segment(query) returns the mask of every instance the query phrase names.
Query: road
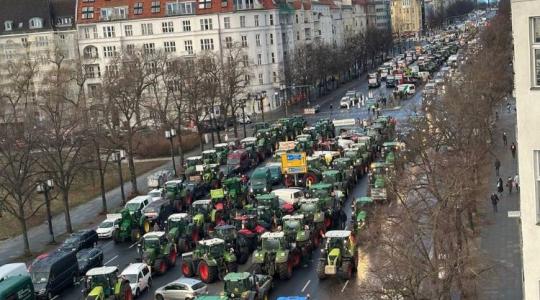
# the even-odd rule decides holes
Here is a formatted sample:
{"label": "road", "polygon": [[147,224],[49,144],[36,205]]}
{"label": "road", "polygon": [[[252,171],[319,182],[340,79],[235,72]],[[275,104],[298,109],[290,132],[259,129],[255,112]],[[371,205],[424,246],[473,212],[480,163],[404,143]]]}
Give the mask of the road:
{"label": "road", "polygon": [[[354,297],[357,279],[350,282],[339,279],[333,278],[320,282],[316,274],[316,266],[320,253],[317,249],[313,254],[312,261],[306,266],[302,266],[294,271],[293,278],[287,281],[277,280],[275,286],[270,295],[271,299],[286,295],[305,295],[310,294],[311,299],[330,299],[335,296]],[[104,250],[104,264],[110,266],[117,266],[121,270],[130,263],[135,262],[138,257],[136,244],[115,244],[111,240],[101,241],[98,246]],[[310,124],[322,117],[329,117],[337,119],[348,118],[366,118],[370,115],[365,108],[337,109],[339,105],[339,100],[343,95],[338,94],[321,103],[321,112],[315,115],[305,117]],[[410,99],[402,101],[402,105],[395,109],[383,110],[384,115],[390,115],[398,119],[398,126],[406,120],[416,106],[420,106],[421,89],[418,89],[416,94]],[[153,299],[153,293],[157,288],[182,276],[179,259],[175,267],[162,276],[154,276],[151,290],[143,293],[139,299]],[[367,190],[367,177],[363,177],[355,187],[351,196],[345,206],[346,214],[350,219],[351,209],[350,200],[366,194]],[[76,286],[66,290],[57,299],[81,299],[81,286]],[[354,87],[366,95],[368,91],[367,82],[364,76]],[[209,285],[209,294],[218,294],[222,289],[222,282]],[[250,262],[240,266],[240,271],[249,270]],[[366,267],[362,267],[363,272],[359,272],[357,276],[361,277],[365,276]],[[384,91],[385,87],[372,90],[376,93]],[[365,266],[369,264],[364,260],[360,263]],[[330,110],[330,104],[334,107],[333,111]]]}

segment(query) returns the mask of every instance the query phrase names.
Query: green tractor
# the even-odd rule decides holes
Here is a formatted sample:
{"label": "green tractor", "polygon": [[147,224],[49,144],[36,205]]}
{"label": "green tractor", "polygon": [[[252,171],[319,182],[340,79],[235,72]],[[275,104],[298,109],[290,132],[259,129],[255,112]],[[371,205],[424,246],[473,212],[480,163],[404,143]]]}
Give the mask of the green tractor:
{"label": "green tractor", "polygon": [[322,173],[322,182],[325,183],[331,184],[333,185],[335,190],[339,190],[343,192],[344,194],[344,199],[346,199],[347,198],[350,191],[350,187],[351,187],[346,181],[346,180],[340,170],[327,170]]}
{"label": "green tractor", "polygon": [[304,127],[306,127],[307,123],[307,122],[303,116],[299,115],[295,115],[291,117],[292,121],[292,124],[294,129],[295,135],[296,136],[301,134]]}
{"label": "green tractor", "polygon": [[241,178],[237,177],[225,178],[227,179],[222,180],[222,185],[224,192],[225,196],[231,205],[236,208],[240,208],[244,206],[247,200],[248,192],[248,188],[246,184],[242,182]]}
{"label": "green tractor", "polygon": [[253,269],[256,274],[265,274],[272,277],[277,276],[282,280],[291,279],[293,270],[295,266],[295,262],[288,249],[288,244],[285,238],[284,232],[266,232],[261,237],[261,243],[259,248],[254,252],[252,260],[253,265]]}
{"label": "green tractor", "polygon": [[169,239],[166,233],[162,231],[153,231],[145,234],[139,244],[137,249],[141,257],[141,261],[151,267],[153,271],[160,275],[165,273],[165,272],[176,264],[177,252],[175,243]]}
{"label": "green tractor", "polygon": [[277,149],[280,141],[285,141],[286,137],[284,132],[283,129],[282,125],[278,123],[275,123],[271,125],[270,129],[272,133],[272,135],[275,141],[275,145],[274,149]]}
{"label": "green tractor", "polygon": [[395,166],[396,162],[396,156],[400,154],[398,153],[404,148],[404,144],[400,142],[394,141],[392,142],[387,142],[383,143],[383,144],[381,152],[381,157],[385,162],[388,166]]}
{"label": "green tractor", "polygon": [[352,207],[352,217],[351,224],[354,231],[358,233],[358,231],[367,225],[367,210],[373,205],[373,201],[371,197],[359,197],[353,202]]}
{"label": "green tractor", "polygon": [[260,146],[261,140],[264,140],[265,147],[267,147],[271,150],[269,151],[272,152],[276,149],[278,142],[276,133],[271,129],[273,128],[268,128],[264,129],[261,129],[256,132],[256,137]]}
{"label": "green tractor", "polygon": [[182,180],[170,180],[165,183],[166,198],[171,201],[171,205],[178,211],[182,211],[184,207],[189,207],[193,201],[193,197],[192,193],[185,188]]}
{"label": "green tractor", "polygon": [[350,159],[352,162],[356,176],[357,180],[366,173],[368,164],[368,161],[364,159],[363,152],[359,145],[357,148],[353,148],[345,149],[344,152],[344,157]]}
{"label": "green tractor", "polygon": [[319,183],[314,185],[310,186],[308,193],[310,198],[318,199],[320,209],[324,212],[324,221],[325,229],[327,230],[339,222],[339,214],[345,201],[345,197],[344,193],[340,190],[335,189],[333,185],[328,183]]}
{"label": "green tractor", "polygon": [[[256,206],[265,208],[271,216],[272,220],[269,224],[271,228],[276,228],[281,224],[281,220],[283,213],[279,202],[279,198],[275,194],[271,193],[269,194],[260,194],[255,197],[256,201]],[[267,218],[262,218],[267,222]]]}
{"label": "green tractor", "polygon": [[260,130],[270,128],[270,124],[266,122],[258,122],[254,124],[254,132],[258,132]]}
{"label": "green tractor", "polygon": [[320,240],[323,236],[326,230],[325,219],[325,215],[321,201],[315,198],[313,199],[304,199],[300,200],[300,207],[298,211],[305,216],[305,220],[313,234],[319,237],[313,237],[313,245],[315,248],[319,246]]}
{"label": "green tractor", "polygon": [[369,175],[368,194],[375,202],[379,202],[383,203],[388,201],[387,182],[387,178],[389,175],[389,168],[387,164],[382,162],[375,162],[371,164],[371,171]]}
{"label": "green tractor", "polygon": [[199,173],[196,169],[198,165],[203,165],[202,156],[191,156],[186,158],[185,163],[186,164],[185,169],[185,174],[188,178],[195,175],[198,175]]}
{"label": "green tractor", "polygon": [[217,150],[213,149],[209,149],[202,152],[202,163],[205,165],[211,165],[215,164],[220,165],[220,162],[218,158]]}
{"label": "green tractor", "polygon": [[317,133],[319,135],[324,139],[328,139],[336,137],[335,136],[335,127],[333,121],[329,119],[319,119],[315,124],[314,126]]}
{"label": "green tractor", "polygon": [[319,242],[318,233],[311,230],[303,214],[298,214],[294,215],[285,215],[282,219],[283,224],[282,226],[286,239],[290,246],[290,251],[294,259],[295,266],[301,263],[302,258],[307,259],[310,255],[313,248],[314,244]]}
{"label": "green tractor", "polygon": [[340,157],[342,158],[335,159],[332,164],[333,168],[334,169],[339,171],[343,175],[343,179],[346,186],[346,189],[350,191],[354,185],[357,181],[356,169],[354,167],[353,160],[352,162],[351,158],[345,157]]}
{"label": "green tractor", "polygon": [[150,224],[141,211],[133,211],[131,212],[128,208],[124,208],[120,213],[121,217],[120,223],[117,229],[113,230],[112,238],[115,243],[119,243],[127,241],[135,242],[139,240],[142,234],[146,233],[150,231]]}
{"label": "green tractor", "polygon": [[190,215],[186,213],[177,213],[169,216],[167,222],[167,234],[170,240],[175,241],[177,251],[181,254],[194,248],[195,244],[199,241],[200,235],[197,227],[193,224],[192,219]]}
{"label": "green tractor", "polygon": [[231,144],[225,143],[214,144],[214,150],[216,151],[217,159],[217,163],[220,165],[225,165],[227,161],[227,156],[230,151],[232,148]]}
{"label": "green tractor", "polygon": [[234,300],[242,300],[246,299],[255,300],[269,300],[269,293],[273,285],[271,276],[258,274],[251,274],[247,272],[242,273],[229,273],[224,278],[224,291],[221,296],[227,296],[227,299]]}
{"label": "green tractor", "polygon": [[254,137],[248,137],[246,138],[245,138],[240,141],[241,147],[247,151],[248,152],[248,156],[253,159],[253,161],[257,162],[254,164],[257,165],[261,162],[264,161],[266,153],[264,147],[260,147],[257,143],[257,139]]}
{"label": "green tractor", "polygon": [[193,277],[197,274],[204,283],[213,283],[218,279],[222,279],[228,272],[237,272],[237,260],[233,250],[225,248],[226,245],[224,240],[216,238],[204,240],[199,241],[194,251],[182,254],[182,272],[185,277]]}
{"label": "green tractor", "polygon": [[191,207],[191,214],[193,217],[193,222],[199,233],[202,233],[203,237],[207,237],[212,228],[223,223],[223,211],[214,208],[213,203],[211,199],[200,200],[194,201]]}
{"label": "green tractor", "polygon": [[296,137],[296,134],[293,122],[294,121],[290,118],[281,118],[276,122],[282,126],[283,131],[285,138],[287,141],[292,140]]}
{"label": "green tractor", "polygon": [[348,280],[352,279],[353,273],[356,271],[358,262],[358,251],[355,239],[351,232],[347,230],[335,230],[333,231],[329,231],[325,234],[326,240],[325,246],[322,250],[317,268],[317,272],[319,279],[324,279],[330,276],[335,276],[339,273],[344,279]]}
{"label": "green tractor", "polygon": [[296,137],[296,141],[298,142],[295,147],[295,151],[300,152],[306,152],[306,155],[311,155],[313,152],[313,141],[311,137],[311,135],[305,134],[301,134]]}
{"label": "green tractor", "polygon": [[234,249],[235,256],[236,256],[239,264],[245,264],[253,250],[250,240],[245,239],[243,235],[238,234],[237,230],[235,226],[226,224],[224,225],[216,226],[211,234],[211,238],[218,238],[224,240],[226,245],[226,249]]}
{"label": "green tractor", "polygon": [[107,299],[116,300],[132,300],[133,296],[131,288],[128,280],[119,277],[119,271],[117,267],[113,266],[105,266],[91,269],[84,275],[83,286],[82,292],[86,300],[103,300]]}

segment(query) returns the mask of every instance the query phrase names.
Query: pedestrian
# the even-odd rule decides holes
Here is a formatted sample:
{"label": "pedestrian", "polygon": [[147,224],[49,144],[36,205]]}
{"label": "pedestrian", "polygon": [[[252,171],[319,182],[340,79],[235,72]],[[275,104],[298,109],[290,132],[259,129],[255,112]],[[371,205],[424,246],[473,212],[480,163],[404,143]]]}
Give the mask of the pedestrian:
{"label": "pedestrian", "polygon": [[229,137],[228,136],[227,132],[224,137],[225,142],[228,142]]}
{"label": "pedestrian", "polygon": [[510,149],[512,153],[513,159],[515,159],[516,153],[516,146],[514,142],[513,142],[510,147]]}
{"label": "pedestrian", "polygon": [[491,200],[493,208],[494,213],[497,213],[498,211],[497,205],[499,201],[499,198],[496,193],[492,193],[491,198]]}
{"label": "pedestrian", "polygon": [[516,192],[519,192],[519,176],[517,173],[514,177],[513,181],[515,189],[516,189]]}
{"label": "pedestrian", "polygon": [[499,176],[497,183],[497,189],[498,193],[502,194],[504,190],[503,183],[502,179]]}
{"label": "pedestrian", "polygon": [[496,176],[499,176],[499,171],[501,164],[500,160],[497,157],[494,164],[495,166],[496,172]]}
{"label": "pedestrian", "polygon": [[506,185],[508,189],[510,195],[512,193],[512,189],[514,184],[513,179],[510,175],[507,179],[507,181]]}
{"label": "pedestrian", "polygon": [[506,132],[503,132],[503,142],[506,147],[507,145],[507,136]]}

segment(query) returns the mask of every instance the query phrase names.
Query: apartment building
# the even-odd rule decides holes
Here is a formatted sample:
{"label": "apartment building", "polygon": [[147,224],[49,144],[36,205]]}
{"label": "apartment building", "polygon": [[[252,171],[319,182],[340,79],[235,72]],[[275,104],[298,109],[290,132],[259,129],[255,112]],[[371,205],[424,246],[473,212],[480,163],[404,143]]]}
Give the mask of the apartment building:
{"label": "apartment building", "polygon": [[[5,65],[0,68],[0,90],[7,81],[5,64],[16,61],[26,56],[40,65],[32,83],[32,102],[37,103],[41,82],[45,74],[52,66],[51,61],[56,51],[61,51],[67,61],[78,56],[74,18],[75,6],[75,0],[53,0],[45,1],[23,0],[3,0],[0,12],[0,66]],[[0,108],[1,113],[8,113],[5,106]],[[9,89],[3,89],[3,93],[9,93]]]}
{"label": "apartment building", "polygon": [[400,36],[406,35],[410,36],[419,34],[422,28],[422,0],[393,0],[391,4],[391,17],[392,31],[395,35]]}
{"label": "apartment building", "polygon": [[390,2],[390,0],[367,0],[367,21],[368,27],[373,27],[380,30],[391,30]]}
{"label": "apartment building", "polygon": [[537,129],[540,125],[540,107],[536,102],[540,97],[540,1],[528,0],[511,0],[513,40],[514,44],[514,83],[517,108],[517,125],[518,159],[520,182],[520,198],[523,271],[523,285],[524,299],[529,300],[540,299],[540,256],[536,255],[540,252],[540,195],[540,136]]}

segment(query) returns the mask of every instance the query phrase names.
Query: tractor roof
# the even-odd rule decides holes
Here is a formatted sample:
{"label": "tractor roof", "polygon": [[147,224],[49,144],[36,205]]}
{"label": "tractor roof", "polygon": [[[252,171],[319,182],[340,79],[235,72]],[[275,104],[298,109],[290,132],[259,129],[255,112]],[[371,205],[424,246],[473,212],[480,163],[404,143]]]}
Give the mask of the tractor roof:
{"label": "tractor roof", "polygon": [[351,231],[347,230],[332,230],[327,232],[326,231],[325,237],[330,238],[346,238],[350,236],[351,235]]}
{"label": "tractor roof", "polygon": [[371,164],[371,168],[381,168],[386,167],[386,163],[384,162],[375,162]]}
{"label": "tractor roof", "polygon": [[310,139],[311,137],[311,135],[307,134],[301,134],[296,137],[297,139],[300,138],[305,138]]}
{"label": "tractor roof", "polygon": [[201,200],[197,200],[192,203],[192,205],[206,205],[211,204],[212,200],[210,199],[205,199]]}
{"label": "tractor roof", "polygon": [[225,281],[242,281],[249,278],[251,275],[250,273],[246,272],[237,273],[231,272],[232,273],[228,273],[224,278]]}
{"label": "tractor roof", "polygon": [[241,143],[246,142],[256,142],[257,139],[254,137],[247,137],[243,139],[242,138]]}
{"label": "tractor roof", "polygon": [[186,219],[189,219],[190,215],[186,213],[174,213],[176,214],[171,214],[168,218],[168,220],[173,221],[178,221]]}
{"label": "tractor roof", "polygon": [[151,197],[147,195],[140,195],[142,196],[138,196],[128,201],[127,203],[141,203],[146,200],[149,200]]}
{"label": "tractor roof", "polygon": [[332,155],[333,156],[339,156],[340,154],[340,152],[338,151],[314,151],[313,154],[313,156],[318,157],[323,157],[328,154]]}
{"label": "tractor roof", "polygon": [[332,184],[320,182],[319,183],[313,184],[310,187],[310,189],[314,190],[323,189],[328,189],[332,187]]}
{"label": "tractor roof", "polygon": [[327,170],[322,173],[324,174],[333,175],[338,174],[341,172],[337,170]]}
{"label": "tractor roof", "polygon": [[190,156],[192,157],[188,157],[185,159],[189,161],[194,160],[201,160],[202,158],[202,156]]}
{"label": "tractor roof", "polygon": [[170,180],[166,182],[165,185],[172,184],[180,184],[184,181],[182,180]]}
{"label": "tractor roof", "polygon": [[318,203],[319,199],[320,198],[311,198],[307,199],[302,199],[300,200],[300,204],[306,203],[307,204],[314,204]]}
{"label": "tractor roof", "polygon": [[152,231],[154,232],[149,232],[144,235],[143,237],[144,239],[149,238],[160,238],[165,235],[165,232],[163,231]]}
{"label": "tractor roof", "polygon": [[236,227],[232,225],[226,224],[224,225],[216,226],[215,229],[217,230],[221,229],[225,230],[232,229],[236,229]]}
{"label": "tractor roof", "polygon": [[268,194],[262,194],[256,195],[256,197],[255,198],[259,200],[259,199],[262,200],[269,200],[273,199],[277,197],[275,194],[271,193],[266,193]]}
{"label": "tractor roof", "polygon": [[286,215],[281,218],[284,220],[300,220],[304,219],[304,215],[302,214],[297,214],[293,215]]}
{"label": "tractor roof", "polygon": [[199,241],[199,244],[207,246],[211,246],[221,244],[225,243],[224,242],[224,240],[217,238],[211,238],[213,239],[208,239]]}
{"label": "tractor roof", "polygon": [[228,145],[228,143],[217,143],[219,144],[215,144],[214,147],[220,148],[221,147],[227,147]]}
{"label": "tractor roof", "polygon": [[115,213],[113,214],[108,214],[106,215],[106,219],[104,220],[109,221],[115,221],[119,219],[121,219],[122,215],[119,213]]}
{"label": "tractor roof", "polygon": [[283,238],[284,236],[284,232],[280,231],[282,232],[266,232],[260,237],[263,238],[270,239]]}
{"label": "tractor roof", "polygon": [[373,201],[371,197],[363,196],[365,197],[360,197],[356,198],[356,203],[372,203]]}
{"label": "tractor roof", "polygon": [[86,276],[92,276],[109,274],[114,272],[118,270],[119,269],[115,266],[103,266],[101,267],[93,268],[89,270],[86,272]]}
{"label": "tractor roof", "polygon": [[208,149],[210,150],[206,150],[201,153],[203,154],[212,154],[218,152],[214,149]]}

